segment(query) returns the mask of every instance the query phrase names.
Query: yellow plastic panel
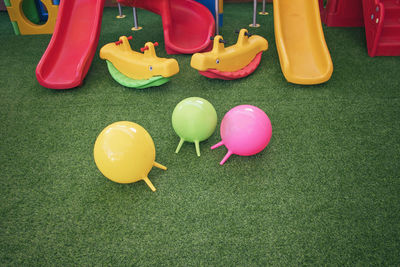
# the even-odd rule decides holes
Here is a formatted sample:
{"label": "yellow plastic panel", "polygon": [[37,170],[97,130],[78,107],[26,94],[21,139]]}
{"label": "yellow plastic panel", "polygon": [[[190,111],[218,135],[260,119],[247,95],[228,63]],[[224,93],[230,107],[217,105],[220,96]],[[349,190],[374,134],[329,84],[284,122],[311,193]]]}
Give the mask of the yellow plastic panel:
{"label": "yellow plastic panel", "polygon": [[53,5],[52,0],[41,0],[45,6],[48,12],[48,19],[46,23],[42,25],[38,25],[31,22],[24,14],[22,8],[22,4],[23,0],[10,0],[10,5],[7,9],[11,21],[15,21],[17,24],[21,35],[40,34],[49,34],[53,33],[55,25],[58,12],[58,5]]}
{"label": "yellow plastic panel", "polygon": [[326,44],[322,28],[319,9],[318,0],[274,0],[274,22],[276,43],[282,71],[288,82],[307,85],[324,83],[330,79],[333,71],[333,66],[329,51]]}

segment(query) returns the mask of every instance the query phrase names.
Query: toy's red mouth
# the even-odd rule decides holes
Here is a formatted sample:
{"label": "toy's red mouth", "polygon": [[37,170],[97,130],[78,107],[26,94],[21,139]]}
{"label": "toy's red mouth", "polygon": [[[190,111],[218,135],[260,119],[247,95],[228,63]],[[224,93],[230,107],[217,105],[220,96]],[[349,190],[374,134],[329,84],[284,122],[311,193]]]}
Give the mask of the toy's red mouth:
{"label": "toy's red mouth", "polygon": [[209,78],[215,79],[232,80],[242,78],[247,76],[254,72],[255,70],[258,66],[261,60],[262,52],[261,50],[248,65],[243,68],[239,70],[230,72],[226,71],[221,71],[214,69],[209,69],[205,71],[199,71],[200,74]]}

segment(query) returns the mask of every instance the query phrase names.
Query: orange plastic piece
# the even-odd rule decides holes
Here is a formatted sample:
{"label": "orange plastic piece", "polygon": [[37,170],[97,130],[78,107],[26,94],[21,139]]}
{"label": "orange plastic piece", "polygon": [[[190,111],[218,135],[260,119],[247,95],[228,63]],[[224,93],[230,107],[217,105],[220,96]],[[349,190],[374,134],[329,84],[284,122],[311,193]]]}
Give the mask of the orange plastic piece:
{"label": "orange plastic piece", "polygon": [[318,0],[274,0],[274,22],[276,43],[282,71],[288,82],[307,85],[324,83],[329,80],[333,71],[333,66],[329,51],[325,41],[324,34],[322,28]]}
{"label": "orange plastic piece", "polygon": [[53,5],[52,0],[40,0],[45,6],[48,12],[48,19],[46,23],[42,25],[38,25],[33,23],[27,19],[23,12],[22,8],[22,4],[23,0],[10,0],[10,5],[7,9],[9,16],[11,21],[15,21],[17,24],[21,35],[45,34],[49,34],[53,33],[55,27],[58,10],[58,5]]}
{"label": "orange plastic piece", "polygon": [[154,76],[158,76],[169,77],[174,75],[179,72],[179,66],[177,60],[170,58],[161,58],[157,57],[154,47],[156,45],[148,41],[142,49],[143,53],[137,52],[132,50],[127,37],[125,36],[121,36],[118,42],[109,43],[102,47],[100,51],[100,58],[110,61],[119,72],[132,79],[148,79]]}

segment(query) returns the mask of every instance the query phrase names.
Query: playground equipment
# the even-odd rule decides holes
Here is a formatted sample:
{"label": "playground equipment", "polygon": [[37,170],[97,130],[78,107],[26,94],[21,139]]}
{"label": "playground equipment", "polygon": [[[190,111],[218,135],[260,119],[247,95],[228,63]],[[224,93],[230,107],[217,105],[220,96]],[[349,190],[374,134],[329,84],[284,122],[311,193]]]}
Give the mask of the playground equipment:
{"label": "playground equipment", "polygon": [[364,26],[364,22],[362,8],[362,0],[347,0],[343,1],[339,0],[327,0],[325,7],[323,1],[324,0],[319,0],[321,19],[324,24],[330,27],[360,27]]}
{"label": "playground equipment", "polygon": [[180,138],[180,141],[175,152],[178,153],[185,141],[195,143],[195,145],[197,156],[200,156],[200,151],[199,142],[206,140],[212,135],[215,130],[217,122],[217,115],[215,109],[210,102],[202,98],[196,97],[191,97],[185,99],[178,103],[173,112],[172,117],[172,125],[175,131]]}
{"label": "playground equipment", "polygon": [[155,52],[155,46],[158,46],[158,43],[147,42],[141,50],[144,53],[137,52],[132,50],[128,40],[133,38],[131,37],[121,36],[119,41],[107,44],[101,48],[99,57],[107,61],[108,68],[113,78],[122,85],[135,88],[146,88],[152,86],[159,86],[169,81],[169,78],[179,72],[178,62],[174,59],[158,58]]}
{"label": "playground equipment", "polygon": [[[41,17],[39,14],[38,6],[37,5],[37,1],[33,0],[25,0],[23,1],[22,2],[22,11],[26,18],[30,21],[35,24],[44,24],[42,23],[41,22]],[[18,29],[18,34],[16,31],[16,35],[20,34]]]}
{"label": "playground equipment", "polygon": [[141,126],[135,123],[127,121],[120,121],[107,126],[97,137],[94,147],[94,158],[96,165],[102,174],[109,179],[115,182],[124,184],[137,182],[143,179],[152,191],[157,191],[149,179],[148,174],[153,166],[165,170],[168,168],[154,161],[156,154],[154,143],[149,133]]}
{"label": "playground equipment", "polygon": [[355,27],[365,26],[368,53],[371,57],[378,56],[400,56],[400,0],[328,0],[324,8],[322,0],[320,0],[321,13],[322,21],[328,26]]}
{"label": "playground equipment", "polygon": [[[44,22],[47,21],[48,17],[48,13],[46,8],[44,4],[40,1],[42,0],[34,0],[37,6],[38,11],[39,15],[40,21]],[[54,0],[52,1],[54,5],[59,5],[59,1],[54,1]],[[25,3],[26,0],[24,0]]]}
{"label": "playground equipment", "polygon": [[[96,49],[99,37],[104,0],[70,0],[60,2],[59,14],[52,38],[36,69],[36,78],[42,86],[53,89],[68,89],[81,85],[88,71]],[[160,14],[163,18],[164,32],[167,53],[193,53],[207,49],[210,44],[210,38],[214,33],[214,18],[205,6],[190,0],[161,0],[157,1],[135,0],[125,0],[121,2],[148,9]]]}
{"label": "playground equipment", "polygon": [[167,53],[172,54],[190,54],[208,49],[211,43],[209,38],[214,35],[214,29],[215,25],[213,16],[207,8],[201,4],[191,0],[155,0],[151,1],[145,0],[117,0],[122,4],[145,9],[155,13],[161,16],[164,30],[165,46]]}
{"label": "playground equipment", "polygon": [[378,0],[374,1],[368,0],[363,0],[363,9],[368,52],[371,57],[378,56],[400,56],[400,0]]}
{"label": "playground equipment", "polygon": [[269,13],[265,11],[266,9],[266,0],[263,0],[262,3],[262,11],[258,13],[260,14],[258,15],[269,15]]}
{"label": "playground equipment", "polygon": [[55,89],[66,89],[75,87],[81,85],[88,71],[97,47],[100,31],[104,0],[69,0],[60,2],[59,13],[54,32],[49,44],[36,69],[36,77],[40,84],[45,87]]}
{"label": "playground equipment", "polygon": [[292,83],[309,85],[322,83],[329,80],[333,71],[333,66],[329,51],[325,41],[324,34],[322,28],[318,0],[274,0],[273,9],[274,7],[274,23],[276,43],[282,71],[287,81]]}
{"label": "playground equipment", "polygon": [[[142,29],[142,27],[138,26],[137,13],[135,6],[134,8],[133,6],[132,11],[133,15],[134,27],[131,28],[132,31],[137,31]],[[117,4],[119,13],[116,17],[117,19],[121,19],[126,17],[127,16],[122,13],[122,10],[121,5],[118,1]]]}
{"label": "playground equipment", "polygon": [[[47,34],[52,34],[56,23],[56,19],[58,14],[58,5],[53,4],[52,0],[40,0],[46,8],[48,12],[48,16],[47,20],[44,24],[40,25],[33,23],[40,21],[36,19],[36,15],[32,16],[24,13],[24,9],[27,10],[26,4],[23,4],[24,0],[5,0],[5,4],[16,35]],[[28,8],[31,9],[35,7],[33,6]],[[34,18],[31,22],[30,18]],[[31,1],[31,4],[36,4]]]}
{"label": "playground equipment", "polygon": [[119,14],[115,17],[118,19],[121,19],[126,17],[127,16],[123,14],[122,11],[121,4],[119,3],[117,3],[118,7]]}
{"label": "playground equipment", "polygon": [[[219,17],[219,0],[215,0],[215,13],[214,11],[215,23],[216,28],[215,31],[216,35],[219,35],[220,18]],[[222,3],[222,0],[221,1]]]}
{"label": "playground equipment", "polygon": [[134,27],[130,28],[132,29],[130,30],[137,31],[142,29],[142,27],[138,26],[137,13],[137,12],[135,7],[132,8],[133,12],[131,13],[133,13]]}
{"label": "playground equipment", "polygon": [[247,76],[256,70],[259,64],[261,59],[262,52],[268,49],[268,41],[261,36],[249,34],[246,29],[241,29],[239,33],[238,39],[236,44],[225,48],[224,45],[225,41],[223,40],[222,36],[218,35],[214,37],[213,48],[210,52],[197,53],[192,56],[191,62],[191,66],[199,71],[199,73],[207,77],[229,80],[241,78]]}
{"label": "playground equipment", "polygon": [[211,150],[223,145],[229,150],[220,163],[222,166],[232,154],[243,156],[248,156],[256,154],[262,151],[268,144],[272,135],[272,128],[270,120],[263,110],[251,105],[241,105],[233,108],[226,113],[221,123],[220,129],[221,139],[222,141],[211,147]]}
{"label": "playground equipment", "polygon": [[223,0],[196,0],[196,2],[198,2],[208,8],[208,9],[214,17],[216,23],[218,19],[218,22],[220,22],[215,25],[221,27],[223,23]]}
{"label": "playground equipment", "polygon": [[260,26],[261,25],[256,23],[257,6],[257,0],[253,0],[253,20],[252,24],[249,24],[249,27],[257,28],[260,27]]}

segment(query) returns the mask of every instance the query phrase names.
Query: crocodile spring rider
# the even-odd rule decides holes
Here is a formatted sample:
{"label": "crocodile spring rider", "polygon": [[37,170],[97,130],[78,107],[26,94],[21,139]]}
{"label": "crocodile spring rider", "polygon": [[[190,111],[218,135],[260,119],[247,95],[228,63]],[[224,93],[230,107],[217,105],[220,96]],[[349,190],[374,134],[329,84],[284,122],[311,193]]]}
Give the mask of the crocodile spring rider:
{"label": "crocodile spring rider", "polygon": [[197,53],[192,56],[191,62],[191,66],[199,71],[200,74],[210,78],[214,78],[227,80],[231,80],[245,77],[253,73],[260,63],[262,52],[268,49],[268,41],[261,36],[249,34],[246,29],[241,29],[239,33],[238,39],[236,44],[228,47],[224,46],[225,42],[220,35],[215,36],[213,40],[213,49],[209,52]]}
{"label": "crocodile spring rider", "polygon": [[109,72],[114,79],[123,86],[142,89],[144,88],[161,85],[169,81],[170,77],[180,72],[178,62],[174,59],[170,59],[157,57],[155,50],[155,46],[158,46],[158,43],[147,42],[141,50],[142,53],[132,50],[129,41],[132,37],[121,36],[119,41],[107,44],[100,49],[100,58],[106,60]]}

